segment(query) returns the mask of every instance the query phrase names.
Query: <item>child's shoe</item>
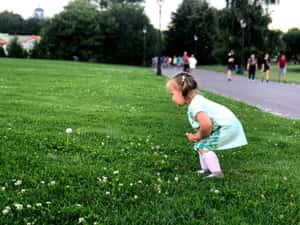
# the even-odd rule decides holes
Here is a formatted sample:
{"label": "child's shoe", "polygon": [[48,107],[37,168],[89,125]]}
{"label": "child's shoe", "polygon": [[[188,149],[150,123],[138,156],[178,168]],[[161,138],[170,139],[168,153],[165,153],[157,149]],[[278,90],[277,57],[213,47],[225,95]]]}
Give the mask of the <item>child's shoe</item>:
{"label": "child's shoe", "polygon": [[217,178],[224,178],[224,175],[222,171],[218,172],[214,172],[209,175],[203,178],[206,178],[204,179]]}
{"label": "child's shoe", "polygon": [[196,173],[200,175],[203,175],[209,172],[208,170],[197,170]]}

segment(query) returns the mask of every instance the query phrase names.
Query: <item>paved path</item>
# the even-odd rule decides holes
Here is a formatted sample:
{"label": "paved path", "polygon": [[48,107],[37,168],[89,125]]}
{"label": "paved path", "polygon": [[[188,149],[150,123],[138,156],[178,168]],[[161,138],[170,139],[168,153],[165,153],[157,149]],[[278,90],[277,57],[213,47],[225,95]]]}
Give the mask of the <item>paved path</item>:
{"label": "paved path", "polygon": [[[256,106],[265,111],[291,118],[300,119],[300,85],[279,83],[270,81],[269,83],[263,82],[258,79],[253,81],[248,80],[246,77],[235,75],[233,77],[233,81],[229,83],[226,79],[226,74],[224,73],[202,70],[197,70],[193,72],[193,74],[199,84],[200,88],[212,92],[238,100]],[[162,73],[167,76],[171,76],[182,71],[176,68],[163,68]]]}

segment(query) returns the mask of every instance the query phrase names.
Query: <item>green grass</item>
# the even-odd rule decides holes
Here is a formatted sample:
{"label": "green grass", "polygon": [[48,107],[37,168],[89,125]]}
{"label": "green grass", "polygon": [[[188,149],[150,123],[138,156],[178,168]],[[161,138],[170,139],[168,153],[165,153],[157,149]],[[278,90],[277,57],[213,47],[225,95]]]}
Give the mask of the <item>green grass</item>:
{"label": "green grass", "polygon": [[[287,70],[287,82],[294,83],[300,83],[300,65],[288,65]],[[227,73],[227,67],[224,65],[206,65],[204,66],[198,66],[198,69],[202,69],[215,71],[225,73]],[[272,65],[271,67],[270,80],[277,81],[278,81],[278,72],[277,65]],[[262,74],[260,70],[256,72],[256,78],[259,79],[261,78]],[[246,71],[244,71],[244,75],[247,76],[248,76],[248,72]]]}
{"label": "green grass", "polygon": [[[248,105],[208,93],[203,93],[208,97],[229,107],[241,119],[250,145],[231,151],[222,151],[218,153],[225,175],[224,180],[202,180],[194,172],[198,167],[198,159],[190,144],[184,138],[185,132],[190,131],[186,116],[186,109],[174,106],[165,90],[165,78],[156,76],[151,70],[136,67],[51,61],[0,59],[0,167],[0,224],[79,224],[79,218],[84,218],[83,224],[155,224],[172,225],[176,224],[247,225],[300,224],[300,169],[300,121],[285,119],[261,111]],[[70,144],[67,145],[66,128],[72,128],[73,132],[70,136]],[[16,210],[15,203],[22,204],[23,210]],[[8,205],[11,209],[7,215],[2,212]]]}

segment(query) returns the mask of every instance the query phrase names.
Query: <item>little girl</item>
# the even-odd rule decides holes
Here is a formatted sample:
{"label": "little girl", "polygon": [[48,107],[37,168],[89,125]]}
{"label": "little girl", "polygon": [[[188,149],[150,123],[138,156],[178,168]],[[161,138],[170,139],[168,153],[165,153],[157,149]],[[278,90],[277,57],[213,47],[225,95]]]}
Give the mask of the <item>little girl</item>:
{"label": "little girl", "polygon": [[194,143],[194,150],[198,152],[200,161],[201,170],[197,171],[201,174],[210,173],[206,178],[219,177],[223,177],[223,173],[220,166],[218,158],[214,151],[215,150],[220,150],[234,148],[240,146],[246,145],[247,143],[243,128],[240,122],[231,111],[224,106],[209,100],[197,93],[197,83],[192,76],[187,73],[179,73],[167,82],[167,90],[172,96],[173,102],[179,106],[183,106],[188,105],[188,118],[191,125],[195,130],[195,133],[187,133],[186,136],[188,140]]}

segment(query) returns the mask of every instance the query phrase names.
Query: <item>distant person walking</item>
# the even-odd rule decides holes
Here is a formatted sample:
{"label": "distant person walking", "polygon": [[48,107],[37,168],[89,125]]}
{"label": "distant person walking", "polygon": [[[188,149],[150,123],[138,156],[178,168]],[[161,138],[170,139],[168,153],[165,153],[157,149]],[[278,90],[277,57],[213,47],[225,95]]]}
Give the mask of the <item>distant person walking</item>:
{"label": "distant person walking", "polygon": [[265,79],[267,83],[268,81],[269,83],[270,71],[270,60],[269,55],[270,54],[266,53],[263,61],[262,68],[262,76],[261,81],[263,82]]}
{"label": "distant person walking", "polygon": [[257,60],[254,53],[253,52],[248,60],[247,66],[248,74],[248,79],[251,80],[251,79],[253,80],[255,79],[255,75],[256,71],[258,68]]}
{"label": "distant person walking", "polygon": [[187,51],[185,51],[182,57],[183,69],[184,72],[189,72],[190,67],[189,66],[189,57]]}
{"label": "distant person walking", "polygon": [[235,68],[235,55],[233,50],[232,50],[228,53],[227,60],[227,79],[228,81],[232,81],[232,72]]}
{"label": "distant person walking", "polygon": [[287,74],[287,60],[285,55],[283,53],[278,60],[278,81],[281,82],[281,77],[283,77],[283,82],[286,82]]}
{"label": "distant person walking", "polygon": [[190,58],[189,59],[189,65],[190,69],[189,72],[191,75],[194,69],[195,69],[197,64],[197,60],[193,54],[192,54]]}

